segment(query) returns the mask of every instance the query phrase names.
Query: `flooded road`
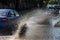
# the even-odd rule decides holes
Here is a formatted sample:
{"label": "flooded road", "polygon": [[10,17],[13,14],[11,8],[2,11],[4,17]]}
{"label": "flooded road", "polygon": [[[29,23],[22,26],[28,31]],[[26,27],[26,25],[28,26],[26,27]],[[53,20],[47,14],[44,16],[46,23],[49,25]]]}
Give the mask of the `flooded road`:
{"label": "flooded road", "polygon": [[[21,22],[19,23],[19,27],[15,35],[16,37],[20,38],[20,40],[22,39],[23,40],[25,39],[25,40],[49,40],[52,37],[48,35],[51,35],[51,33],[50,34],[49,19],[51,16],[50,15],[51,13],[49,13],[49,11],[46,10],[43,10],[41,9],[41,10],[40,9],[36,9],[36,10],[31,11],[31,12],[27,13],[27,15],[24,16],[22,19]],[[18,33],[20,32],[19,30],[20,30],[20,28],[25,24],[26,24],[27,29],[24,36],[22,38],[19,37],[19,34]],[[11,39],[14,40],[14,39]],[[17,34],[18,34],[18,35]],[[14,37],[13,38],[14,38]]]}
{"label": "flooded road", "polygon": [[[25,15],[20,18],[19,17],[18,24],[18,29],[17,29],[15,33],[14,31],[14,34],[9,38],[6,40],[53,40],[51,36],[51,31],[49,30],[51,30],[49,26],[49,20],[51,16],[50,17],[51,13],[49,11],[44,9],[45,10],[41,9],[37,9],[33,10],[29,12]],[[21,29],[25,23],[27,28],[27,29],[24,36],[22,37],[20,37],[19,32],[20,34]]]}

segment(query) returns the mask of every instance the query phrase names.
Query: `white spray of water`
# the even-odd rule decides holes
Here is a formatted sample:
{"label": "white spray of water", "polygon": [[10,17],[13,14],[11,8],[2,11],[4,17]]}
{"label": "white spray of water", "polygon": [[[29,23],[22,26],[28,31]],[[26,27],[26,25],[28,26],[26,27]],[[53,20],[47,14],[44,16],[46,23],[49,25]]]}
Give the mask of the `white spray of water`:
{"label": "white spray of water", "polygon": [[[18,29],[14,35],[12,35],[12,37],[8,40],[17,40],[15,39],[20,40],[48,40],[49,34],[50,36],[49,30],[50,28],[48,24],[47,25],[41,24],[42,22],[46,20],[47,22],[49,20],[50,16],[48,15],[50,15],[49,11],[43,10],[35,10],[31,12],[24,16],[23,16],[22,20],[18,21],[20,22],[18,25]],[[25,24],[27,24],[27,27],[28,29],[24,37],[20,38],[19,35],[19,33],[21,30],[20,31],[21,27]]]}

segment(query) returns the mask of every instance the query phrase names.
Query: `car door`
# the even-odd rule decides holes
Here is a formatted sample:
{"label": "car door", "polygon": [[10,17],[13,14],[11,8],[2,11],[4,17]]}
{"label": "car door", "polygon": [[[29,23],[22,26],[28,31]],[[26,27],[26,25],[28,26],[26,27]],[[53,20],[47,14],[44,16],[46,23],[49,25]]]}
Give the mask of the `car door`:
{"label": "car door", "polygon": [[[18,21],[15,21],[19,19],[18,18],[19,14],[14,10],[10,10],[8,13],[8,15],[9,23],[13,24]],[[17,14],[18,14],[18,15],[17,16]]]}

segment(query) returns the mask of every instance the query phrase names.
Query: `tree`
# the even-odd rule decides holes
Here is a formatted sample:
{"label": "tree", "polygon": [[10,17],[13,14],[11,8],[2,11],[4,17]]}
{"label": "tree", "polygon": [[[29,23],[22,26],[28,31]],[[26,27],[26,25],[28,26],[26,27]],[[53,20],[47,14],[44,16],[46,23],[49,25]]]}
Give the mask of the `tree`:
{"label": "tree", "polygon": [[49,0],[49,4],[58,4],[58,0]]}
{"label": "tree", "polygon": [[44,5],[46,6],[48,4],[49,0],[43,0]]}

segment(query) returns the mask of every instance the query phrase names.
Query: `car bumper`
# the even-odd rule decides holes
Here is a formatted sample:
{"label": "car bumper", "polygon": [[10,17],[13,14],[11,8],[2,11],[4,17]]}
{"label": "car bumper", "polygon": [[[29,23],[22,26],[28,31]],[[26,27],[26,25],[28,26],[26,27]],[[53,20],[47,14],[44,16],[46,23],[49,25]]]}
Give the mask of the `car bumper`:
{"label": "car bumper", "polygon": [[6,28],[7,28],[8,24],[6,23],[0,22],[0,30],[2,30]]}

